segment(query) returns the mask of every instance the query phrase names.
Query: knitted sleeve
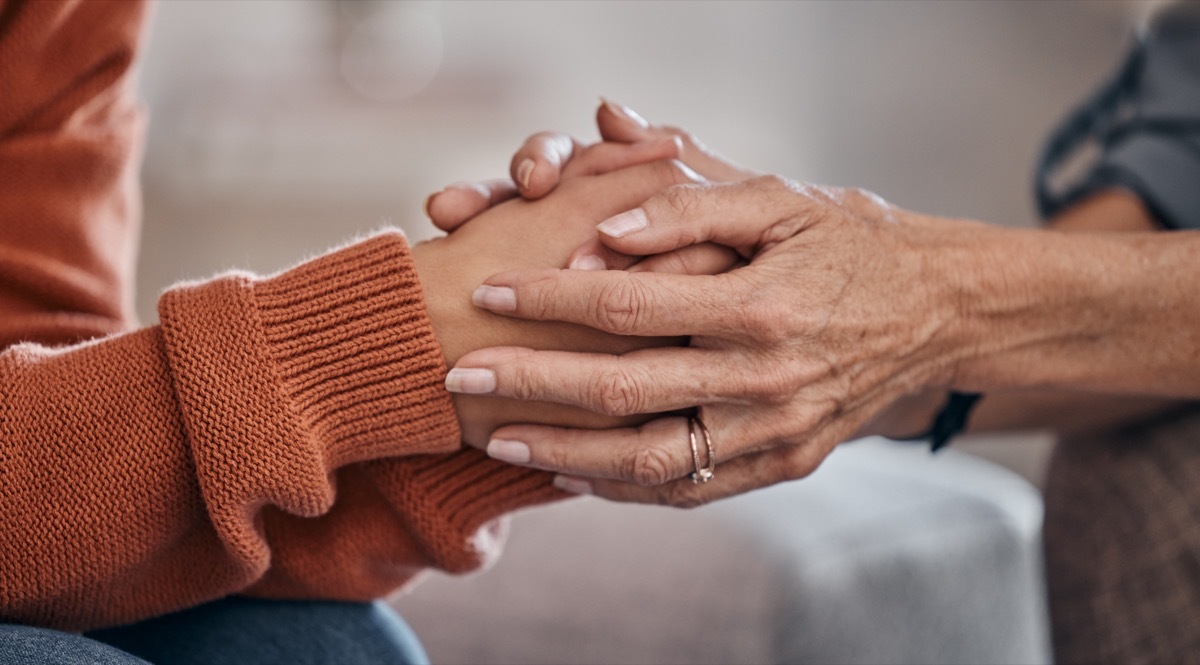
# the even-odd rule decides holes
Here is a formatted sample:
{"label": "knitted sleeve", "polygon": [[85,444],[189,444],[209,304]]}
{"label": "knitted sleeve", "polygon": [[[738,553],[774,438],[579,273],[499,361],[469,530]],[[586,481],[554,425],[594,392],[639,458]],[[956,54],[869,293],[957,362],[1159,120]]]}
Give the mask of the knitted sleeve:
{"label": "knitted sleeve", "polygon": [[558,497],[544,474],[494,463],[474,450],[461,450],[452,402],[442,387],[445,369],[404,237],[387,231],[267,278],[237,273],[172,288],[159,300],[161,326],[134,329],[129,301],[137,213],[135,175],[141,121],[128,82],[145,7],[136,2],[0,2],[0,423],[0,620],[78,630],[130,622],[241,591],[277,597],[367,599],[385,594],[429,566],[461,572],[495,554],[496,517],[513,508]]}

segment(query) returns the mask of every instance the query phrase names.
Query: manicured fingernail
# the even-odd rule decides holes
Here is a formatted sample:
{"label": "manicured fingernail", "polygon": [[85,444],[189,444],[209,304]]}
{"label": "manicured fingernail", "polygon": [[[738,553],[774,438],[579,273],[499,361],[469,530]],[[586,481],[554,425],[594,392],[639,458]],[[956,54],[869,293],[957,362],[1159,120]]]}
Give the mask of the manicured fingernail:
{"label": "manicured fingernail", "polygon": [[475,290],[472,295],[472,302],[475,306],[498,312],[514,312],[516,308],[516,301],[515,292],[512,288],[483,285]]}
{"label": "manicured fingernail", "polygon": [[523,190],[528,190],[530,185],[532,175],[536,166],[532,159],[526,158],[518,165],[517,172],[517,179],[520,185]]}
{"label": "manicured fingernail", "polygon": [[486,451],[489,456],[498,460],[514,464],[525,464],[529,462],[531,458],[529,447],[523,442],[512,440],[496,439],[492,439],[488,444]]}
{"label": "manicured fingernail", "polygon": [[593,255],[584,255],[573,260],[569,266],[569,269],[576,270],[584,270],[595,271],[608,269],[605,263],[600,257]]}
{"label": "manicured fingernail", "polygon": [[613,238],[620,238],[645,228],[648,224],[647,217],[641,208],[634,209],[614,216],[598,224],[597,229],[601,232]]}
{"label": "manicured fingernail", "polygon": [[562,475],[556,475],[552,482],[554,486],[563,491],[576,494],[586,495],[590,495],[594,493],[591,483],[585,480],[574,477]]}
{"label": "manicured fingernail", "polygon": [[637,113],[628,107],[604,98],[602,98],[604,105],[613,113],[619,117],[625,118],[643,128],[649,128],[649,123]]}
{"label": "manicured fingernail", "polygon": [[453,368],[448,373],[445,380],[445,385],[447,390],[454,393],[473,394],[488,394],[494,392],[496,385],[496,375],[492,370],[479,368]]}

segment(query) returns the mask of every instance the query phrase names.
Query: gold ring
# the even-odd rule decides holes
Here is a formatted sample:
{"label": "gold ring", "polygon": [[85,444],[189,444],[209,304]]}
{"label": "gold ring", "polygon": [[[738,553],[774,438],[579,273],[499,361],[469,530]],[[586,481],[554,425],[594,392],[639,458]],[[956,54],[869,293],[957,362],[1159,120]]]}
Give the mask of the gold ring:
{"label": "gold ring", "polygon": [[[695,471],[689,475],[693,482],[697,484],[706,483],[713,479],[715,470],[715,457],[711,438],[708,429],[698,416],[688,417],[688,433]],[[701,467],[696,433],[697,427],[703,435],[707,454],[707,466]]]}

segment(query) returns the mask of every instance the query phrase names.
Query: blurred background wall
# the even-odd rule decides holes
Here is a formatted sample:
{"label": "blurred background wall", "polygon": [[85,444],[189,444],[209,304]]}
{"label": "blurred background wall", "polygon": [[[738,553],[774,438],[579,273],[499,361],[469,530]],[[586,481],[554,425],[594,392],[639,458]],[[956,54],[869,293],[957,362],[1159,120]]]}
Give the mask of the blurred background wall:
{"label": "blurred background wall", "polygon": [[[1013,225],[1035,224],[1029,176],[1041,140],[1066,110],[1115,67],[1127,45],[1132,23],[1147,5],[1133,2],[395,2],[167,0],[159,4],[143,72],[143,93],[152,111],[144,174],[145,224],[140,268],[139,313],[152,322],[157,294],[172,282],[235,267],[271,272],[387,221],[420,238],[434,235],[420,208],[425,195],[453,181],[505,176],[510,154],[527,134],[551,127],[593,140],[592,115],[600,94],[630,105],[653,121],[684,125],[727,156],[754,167],[806,180],[867,187],[904,207]],[[1050,440],[1037,436],[967,444],[1037,480]]]}

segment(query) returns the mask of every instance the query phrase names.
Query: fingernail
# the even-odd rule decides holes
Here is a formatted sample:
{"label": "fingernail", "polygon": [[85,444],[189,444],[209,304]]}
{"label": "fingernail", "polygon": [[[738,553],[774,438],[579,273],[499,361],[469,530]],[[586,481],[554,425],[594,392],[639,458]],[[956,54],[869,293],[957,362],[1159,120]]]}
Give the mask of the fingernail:
{"label": "fingernail", "polygon": [[628,107],[616,102],[602,98],[603,104],[612,112],[616,115],[624,118],[636,124],[642,128],[649,128],[649,123],[637,113]]}
{"label": "fingernail", "polygon": [[648,224],[647,217],[641,208],[634,209],[614,216],[598,224],[597,229],[601,232],[613,238],[620,238],[645,228]]}
{"label": "fingernail", "polygon": [[535,164],[532,159],[526,158],[518,165],[517,174],[517,179],[520,185],[523,190],[528,190],[533,172],[535,168]]}
{"label": "fingernail", "polygon": [[453,368],[448,373],[445,380],[445,385],[447,390],[454,393],[473,394],[486,394],[494,392],[496,385],[496,375],[492,370],[479,368]]}
{"label": "fingernail", "polygon": [[482,285],[473,292],[471,300],[475,306],[493,311],[504,312],[514,312],[516,308],[516,302],[515,291],[511,288]]}
{"label": "fingernail", "polygon": [[586,495],[590,495],[594,493],[591,483],[585,480],[579,478],[561,475],[556,475],[552,482],[554,486],[563,491],[576,494]]}
{"label": "fingernail", "polygon": [[584,255],[573,260],[569,266],[569,269],[576,270],[582,270],[595,271],[608,269],[605,263],[600,257],[593,255]]}
{"label": "fingernail", "polygon": [[531,458],[529,447],[523,442],[512,440],[496,439],[492,439],[488,444],[486,451],[490,457],[498,460],[514,464],[525,464],[529,462]]}

